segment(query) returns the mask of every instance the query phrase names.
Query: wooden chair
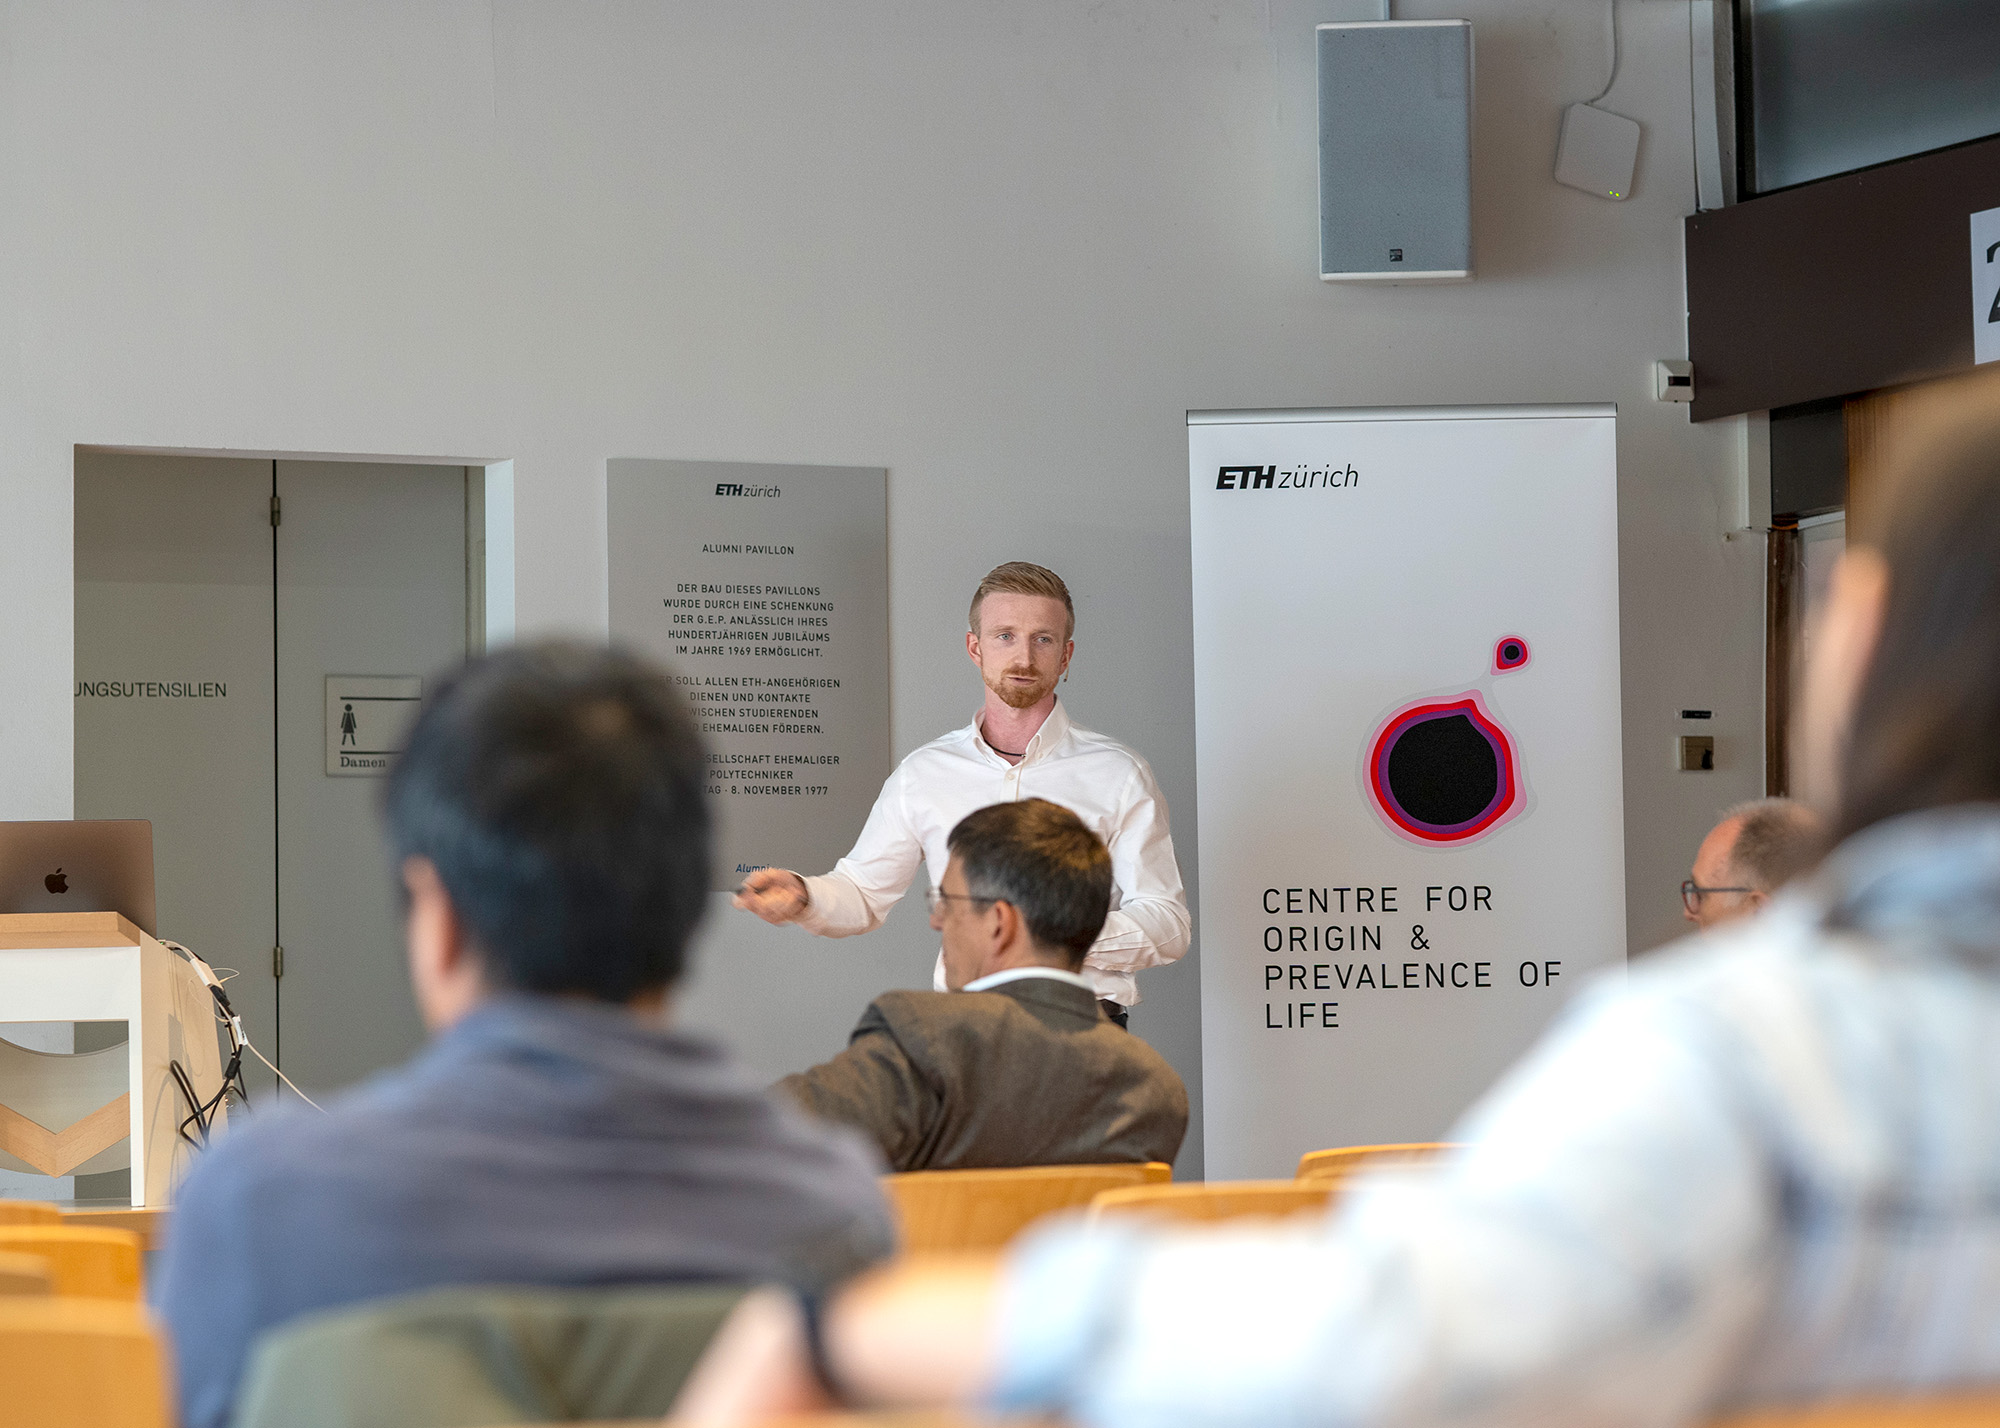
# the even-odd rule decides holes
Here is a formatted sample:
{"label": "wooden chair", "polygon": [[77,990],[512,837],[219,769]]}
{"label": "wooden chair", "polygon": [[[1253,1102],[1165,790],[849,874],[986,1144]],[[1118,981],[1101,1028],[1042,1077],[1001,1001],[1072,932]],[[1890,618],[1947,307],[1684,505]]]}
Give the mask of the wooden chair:
{"label": "wooden chair", "polygon": [[1326,1181],[1335,1185],[1363,1166],[1424,1162],[1453,1147],[1455,1143],[1402,1143],[1343,1147],[1307,1152],[1300,1161],[1294,1176],[1301,1181]]}
{"label": "wooden chair", "polygon": [[62,1211],[60,1215],[61,1223],[80,1227],[130,1230],[141,1236],[142,1250],[150,1252],[161,1249],[170,1212],[166,1207],[139,1207],[135,1208],[95,1208]]}
{"label": "wooden chair", "polygon": [[47,1258],[36,1255],[13,1253],[0,1253],[0,1298],[23,1296],[46,1296],[53,1292],[51,1271]]}
{"label": "wooden chair", "polygon": [[0,1415],[9,1428],[170,1428],[171,1421],[161,1345],[139,1306],[100,1298],[0,1298],[0,1397],[5,1399]]}
{"label": "wooden chair", "polygon": [[1943,1393],[1915,1397],[1855,1399],[1785,1407],[1769,1407],[1712,1421],[1708,1428],[1990,1428],[2000,1421],[2000,1392],[1978,1393]]}
{"label": "wooden chair", "polygon": [[24,1224],[56,1224],[62,1222],[62,1213],[55,1205],[43,1202],[0,1200],[0,1226]]}
{"label": "wooden chair", "polygon": [[40,1256],[48,1262],[54,1292],[57,1296],[139,1301],[142,1291],[140,1236],[125,1230],[72,1227],[68,1225],[0,1226],[0,1252]]}
{"label": "wooden chair", "polygon": [[1169,1182],[1172,1168],[1163,1162],[1135,1163],[905,1172],[883,1176],[883,1186],[896,1211],[901,1228],[903,1250],[912,1253],[990,1250],[1004,1246],[1035,1220],[1058,1211],[1089,1205],[1097,1194],[1115,1188]]}
{"label": "wooden chair", "polygon": [[1210,1222],[1257,1216],[1272,1217],[1324,1211],[1336,1186],[1333,1181],[1254,1180],[1136,1186],[1106,1191],[1091,1201],[1090,1214],[1093,1221],[1108,1216],[1145,1215],[1182,1221]]}

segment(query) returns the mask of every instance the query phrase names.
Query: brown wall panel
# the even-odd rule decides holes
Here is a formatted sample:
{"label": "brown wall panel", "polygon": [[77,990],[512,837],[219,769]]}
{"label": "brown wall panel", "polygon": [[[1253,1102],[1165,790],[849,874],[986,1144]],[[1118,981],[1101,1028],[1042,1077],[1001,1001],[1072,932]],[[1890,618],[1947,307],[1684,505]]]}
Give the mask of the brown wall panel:
{"label": "brown wall panel", "polygon": [[1973,363],[1968,216],[2000,205],[2000,138],[1993,138],[1776,193],[1684,219],[1689,352],[1697,376],[1692,416],[1696,421],[1802,403],[1950,373]]}

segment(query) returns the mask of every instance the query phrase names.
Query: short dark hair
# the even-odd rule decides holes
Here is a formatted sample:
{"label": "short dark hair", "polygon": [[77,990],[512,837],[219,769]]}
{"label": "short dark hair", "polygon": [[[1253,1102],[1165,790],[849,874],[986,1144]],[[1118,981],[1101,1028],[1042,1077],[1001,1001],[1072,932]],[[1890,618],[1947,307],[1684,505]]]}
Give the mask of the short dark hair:
{"label": "short dark hair", "polygon": [[1020,912],[1037,949],[1065,957],[1072,971],[1080,966],[1108,916],[1112,883],[1110,855],[1103,842],[1072,811],[1044,799],[1033,798],[985,807],[961,819],[948,836],[948,850],[958,858],[970,897],[1008,902]]}
{"label": "short dark hair", "polygon": [[516,646],[479,658],[436,682],[384,789],[389,839],[398,864],[412,856],[430,860],[476,945],[485,975],[496,986],[543,994],[579,994],[618,1004],[671,983],[682,974],[686,946],[705,909],[710,873],[710,816],[704,797],[705,759],[695,724],[661,670],[630,654],[577,643],[549,641]]}
{"label": "short dark hair", "polygon": [[1742,881],[1769,895],[1815,864],[1822,850],[1823,827],[1818,815],[1804,805],[1788,798],[1766,798],[1735,805],[1723,818],[1740,820],[1729,858],[1733,881]]}
{"label": "short dark hair", "polygon": [[1876,649],[1858,692],[1841,760],[1836,841],[1900,814],[1963,803],[2000,801],[2000,381],[1989,375],[1969,380],[1957,403],[1925,435],[1911,437],[1899,460],[1884,472],[1882,510],[1850,539],[1879,553],[1888,567],[1888,593]]}

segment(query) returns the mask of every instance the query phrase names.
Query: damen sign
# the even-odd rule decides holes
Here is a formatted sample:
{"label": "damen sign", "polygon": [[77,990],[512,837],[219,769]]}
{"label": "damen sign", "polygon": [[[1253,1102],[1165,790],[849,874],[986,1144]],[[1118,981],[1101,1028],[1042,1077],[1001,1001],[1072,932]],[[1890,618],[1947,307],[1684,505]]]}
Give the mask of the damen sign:
{"label": "damen sign", "polygon": [[1189,424],[1197,726],[1206,1157],[1211,1177],[1288,1175],[1301,1152],[1330,1145],[1435,1140],[1540,1030],[1584,973],[1624,957],[1624,924],[1614,408],[1602,407],[1190,413]]}

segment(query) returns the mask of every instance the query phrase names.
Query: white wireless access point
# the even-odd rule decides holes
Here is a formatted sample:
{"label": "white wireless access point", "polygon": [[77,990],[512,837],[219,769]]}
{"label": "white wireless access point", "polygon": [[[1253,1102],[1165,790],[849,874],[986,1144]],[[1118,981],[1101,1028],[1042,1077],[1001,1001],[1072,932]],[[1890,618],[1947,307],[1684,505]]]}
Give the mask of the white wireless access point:
{"label": "white wireless access point", "polygon": [[1613,200],[1622,201],[1631,193],[1641,132],[1638,122],[1582,102],[1570,105],[1563,119],[1554,176],[1560,183]]}

